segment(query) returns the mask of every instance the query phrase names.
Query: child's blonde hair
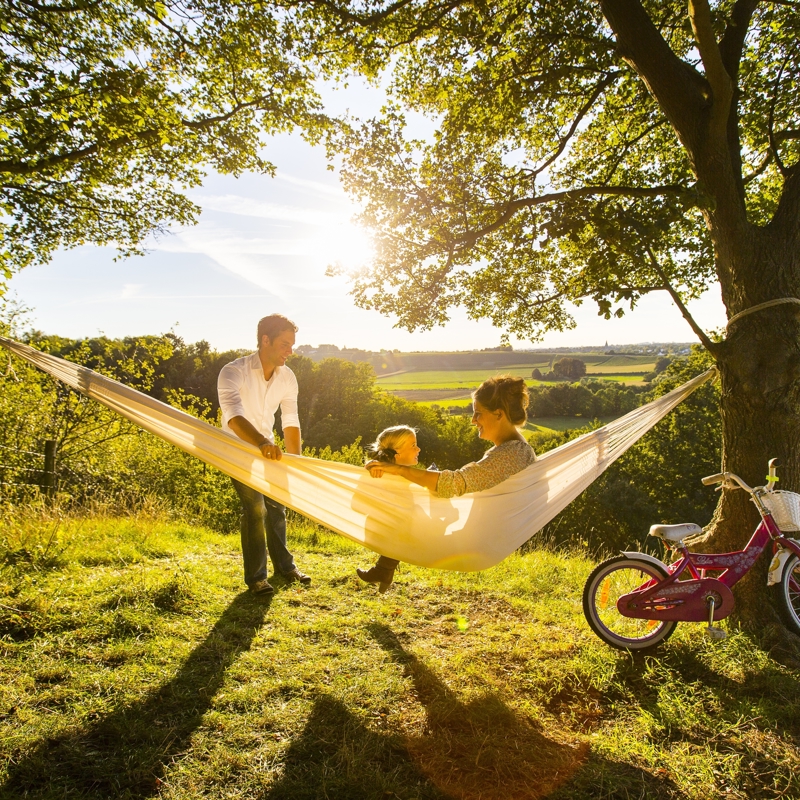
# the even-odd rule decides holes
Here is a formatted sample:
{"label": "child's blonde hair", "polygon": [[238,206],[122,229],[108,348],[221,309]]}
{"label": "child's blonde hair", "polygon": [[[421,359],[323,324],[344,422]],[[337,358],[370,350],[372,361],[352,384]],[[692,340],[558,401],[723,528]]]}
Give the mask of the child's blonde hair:
{"label": "child's blonde hair", "polygon": [[407,425],[396,425],[388,428],[382,431],[374,442],[366,447],[366,452],[371,459],[388,463],[394,463],[395,458],[397,451],[409,436],[416,436],[417,430]]}

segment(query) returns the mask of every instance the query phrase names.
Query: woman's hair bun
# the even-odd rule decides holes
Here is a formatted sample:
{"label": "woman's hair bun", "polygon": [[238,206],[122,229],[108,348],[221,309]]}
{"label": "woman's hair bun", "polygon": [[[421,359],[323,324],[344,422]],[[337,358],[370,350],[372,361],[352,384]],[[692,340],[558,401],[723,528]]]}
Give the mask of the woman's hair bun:
{"label": "woman's hair bun", "polygon": [[528,388],[523,378],[507,375],[501,375],[485,380],[473,393],[473,399],[477,401],[485,408],[491,411],[502,410],[510,421],[517,426],[521,426],[526,422],[529,399]]}

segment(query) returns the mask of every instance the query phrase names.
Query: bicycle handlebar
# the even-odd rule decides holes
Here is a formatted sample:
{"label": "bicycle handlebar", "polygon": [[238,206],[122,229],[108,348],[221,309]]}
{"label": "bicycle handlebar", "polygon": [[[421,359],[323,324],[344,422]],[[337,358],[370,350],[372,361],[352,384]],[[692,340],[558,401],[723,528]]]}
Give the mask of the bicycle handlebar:
{"label": "bicycle handlebar", "polygon": [[735,482],[740,488],[751,494],[754,494],[754,489],[752,488],[737,475],[731,472],[723,472],[702,478],[701,481],[704,485],[711,485],[727,481]]}

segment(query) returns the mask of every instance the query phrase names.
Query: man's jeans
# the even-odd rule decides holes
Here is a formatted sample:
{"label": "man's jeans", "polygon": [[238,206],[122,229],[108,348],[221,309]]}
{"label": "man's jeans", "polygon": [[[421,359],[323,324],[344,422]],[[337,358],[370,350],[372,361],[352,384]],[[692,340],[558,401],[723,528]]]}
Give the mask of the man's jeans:
{"label": "man's jeans", "polygon": [[266,558],[268,552],[276,573],[285,574],[295,568],[294,560],[286,545],[286,524],[285,507],[247,486],[233,479],[231,480],[240,498],[242,506],[241,535],[245,583],[249,586],[267,577]]}

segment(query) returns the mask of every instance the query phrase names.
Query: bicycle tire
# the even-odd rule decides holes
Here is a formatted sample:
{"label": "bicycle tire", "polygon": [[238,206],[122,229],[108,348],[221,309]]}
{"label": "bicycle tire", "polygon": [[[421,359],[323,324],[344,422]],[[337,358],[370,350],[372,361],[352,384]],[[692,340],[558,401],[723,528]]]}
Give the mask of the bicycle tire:
{"label": "bicycle tire", "polygon": [[793,553],[787,560],[784,566],[780,581],[771,587],[785,624],[796,634],[800,634],[800,558]]}
{"label": "bicycle tire", "polygon": [[593,632],[609,646],[619,649],[633,651],[641,651],[656,647],[670,636],[677,625],[677,621],[633,619],[622,615],[616,605],[618,598],[642,585],[648,578],[659,580],[666,578],[668,574],[664,568],[651,562],[626,556],[617,556],[601,563],[592,572],[586,582],[583,594],[583,608],[585,617]]}

